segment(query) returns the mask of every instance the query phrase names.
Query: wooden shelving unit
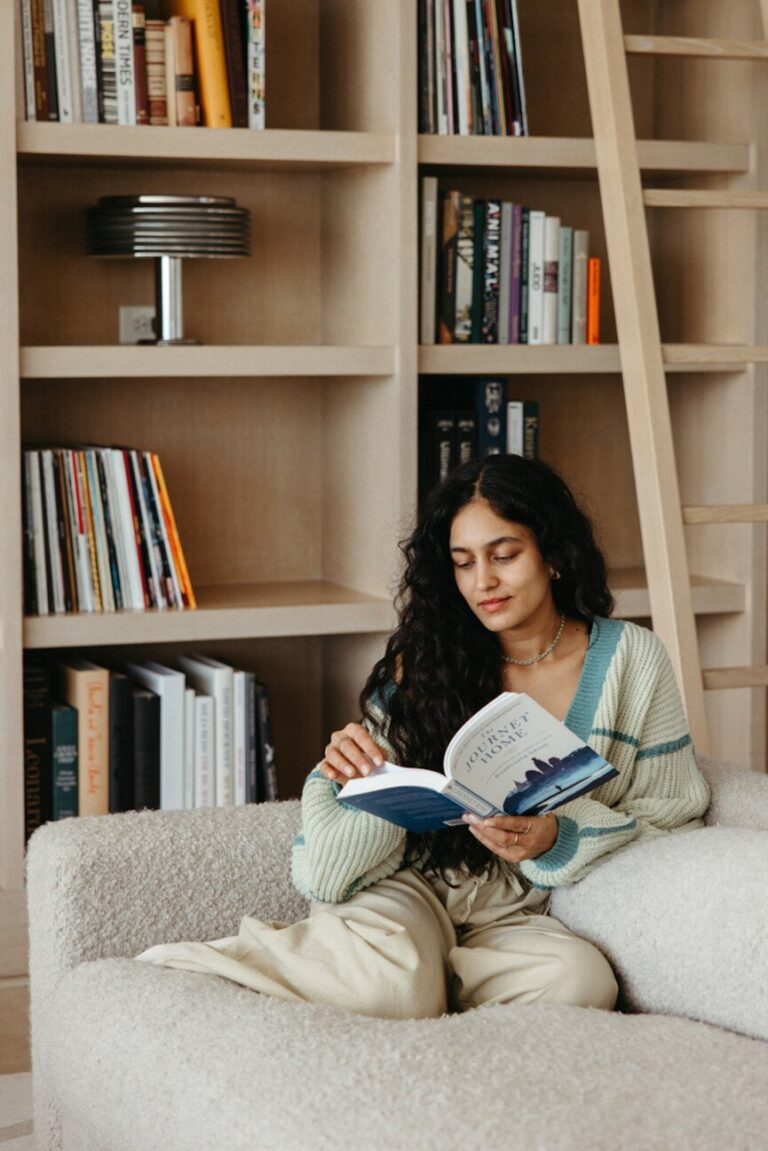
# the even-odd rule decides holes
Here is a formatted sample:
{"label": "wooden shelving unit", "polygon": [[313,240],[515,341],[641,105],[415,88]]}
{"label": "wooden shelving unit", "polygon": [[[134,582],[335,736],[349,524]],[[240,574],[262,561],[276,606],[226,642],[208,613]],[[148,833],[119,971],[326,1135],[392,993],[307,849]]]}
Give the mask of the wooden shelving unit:
{"label": "wooden shelving unit", "polygon": [[[594,255],[606,254],[575,0],[519,0],[532,137],[524,139],[432,138],[417,135],[416,4],[409,0],[269,0],[267,131],[130,128],[24,123],[12,2],[0,7],[0,463],[0,741],[0,1011],[24,975],[22,664],[24,652],[77,648],[103,656],[164,655],[193,644],[251,666],[272,686],[284,794],[295,794],[333,726],[355,714],[359,688],[391,625],[398,541],[407,531],[416,505],[418,379],[504,372],[523,397],[540,401],[542,454],[559,469],[591,509],[609,561],[619,615],[648,620],[648,607],[610,288],[610,268],[605,265],[603,345],[589,348],[418,347],[418,187],[423,173],[473,192],[526,202],[590,230]],[[683,499],[691,508],[766,500],[764,361],[768,356],[768,327],[756,304],[765,292],[765,232],[753,213],[710,209],[685,215],[665,208],[654,214],[652,243]],[[19,474],[21,444],[70,440],[151,446],[162,458],[200,605],[198,611],[23,619]],[[765,72],[741,59],[721,64],[638,55],[631,66],[642,173],[667,195],[685,193],[692,180],[728,196],[768,187],[759,141],[765,138]],[[187,261],[184,271],[185,328],[199,347],[118,347],[117,308],[154,302],[151,268],[142,261],[93,261],[84,255],[83,215],[100,195],[140,192],[231,194],[252,213],[253,256],[229,263]],[[766,625],[765,529],[759,525],[691,522],[686,529],[701,649],[706,667],[736,668],[764,660]],[[710,34],[737,41],[755,36],[756,7],[751,0],[680,0],[674,5],[626,0],[626,31],[650,35]],[[708,694],[715,751],[757,766],[764,762],[764,691],[756,688]]]}

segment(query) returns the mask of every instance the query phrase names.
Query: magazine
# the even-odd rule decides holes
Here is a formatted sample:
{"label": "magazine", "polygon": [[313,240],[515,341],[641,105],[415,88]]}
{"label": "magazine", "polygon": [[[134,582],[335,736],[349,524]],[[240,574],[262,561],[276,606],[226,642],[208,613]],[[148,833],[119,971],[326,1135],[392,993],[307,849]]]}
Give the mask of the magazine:
{"label": "magazine", "polygon": [[497,815],[541,815],[598,786],[617,774],[616,769],[525,693],[504,692],[478,711],[455,734],[444,753],[444,773],[400,766],[386,762],[366,776],[349,780],[337,795],[339,802],[363,810],[417,833],[463,824],[462,812],[469,812],[485,818]]}

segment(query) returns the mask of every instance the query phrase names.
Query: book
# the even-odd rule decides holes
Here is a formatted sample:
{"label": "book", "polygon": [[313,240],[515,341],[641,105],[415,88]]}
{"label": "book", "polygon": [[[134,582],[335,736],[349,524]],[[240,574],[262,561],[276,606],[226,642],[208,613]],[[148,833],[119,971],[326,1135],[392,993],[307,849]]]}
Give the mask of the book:
{"label": "book", "polygon": [[111,672],[109,683],[109,813],[119,813],[134,809],[134,755],[132,714],[134,685],[128,676],[121,672]]}
{"label": "book", "polygon": [[560,230],[561,224],[560,218],[548,215],[545,219],[542,325],[542,343],[549,345],[556,344],[557,338],[559,263]]}
{"label": "book", "polygon": [[462,811],[484,818],[502,815],[544,815],[574,798],[596,788],[618,773],[614,767],[525,693],[502,693],[467,720],[451,739],[443,758],[444,773],[386,763],[366,776],[347,781],[336,798],[348,806],[363,810],[417,833],[463,824]]}
{"label": "book", "polygon": [[51,748],[50,725],[51,692],[50,673],[45,665],[25,661],[23,669],[24,782],[24,833],[26,842],[36,829],[51,818]]}
{"label": "book", "polygon": [[587,326],[586,343],[592,345],[600,344],[600,295],[601,261],[598,257],[590,257],[587,266],[588,270],[587,277]]}
{"label": "book", "polygon": [[234,670],[231,666],[200,653],[179,656],[177,663],[185,674],[190,685],[198,692],[211,696],[214,701],[214,775],[213,802],[218,806],[228,806],[234,804],[235,790],[235,731],[234,708]]}
{"label": "book", "polygon": [[194,38],[203,121],[206,127],[217,128],[232,128],[232,120],[227,75],[227,66],[220,5],[218,0],[170,0],[168,7],[174,15],[182,16],[194,22]]}
{"label": "book", "polygon": [[136,125],[146,125],[150,123],[147,67],[146,17],[143,4],[133,3],[132,8],[132,22],[134,57],[135,101]]}
{"label": "book", "polygon": [[194,773],[194,795],[195,807],[211,807],[215,805],[214,775],[215,765],[214,701],[210,695],[195,693],[194,702]]}
{"label": "book", "polygon": [[163,810],[184,810],[184,767],[185,703],[185,677],[183,673],[152,660],[147,660],[140,664],[132,663],[126,664],[126,670],[138,684],[160,697],[160,778],[159,807]]}
{"label": "book", "polygon": [[185,689],[184,702],[184,759],[183,772],[184,806],[185,810],[192,810],[195,806],[195,690],[187,685]]}
{"label": "book", "polygon": [[97,13],[94,8],[93,0],[77,0],[77,15],[79,46],[79,59],[82,109],[82,119],[84,123],[99,123],[99,114],[95,24],[97,20]]}
{"label": "book", "polygon": [[148,809],[157,811],[161,806],[162,732],[161,698],[151,690],[141,687],[134,687],[132,691],[133,771],[133,804],[136,810]]}
{"label": "book", "polygon": [[471,196],[461,194],[460,201],[458,231],[456,243],[456,277],[455,294],[454,343],[470,343],[472,335],[473,303],[474,219],[474,204]]}
{"label": "book", "polygon": [[132,126],[137,123],[136,108],[136,83],[134,53],[133,17],[131,0],[112,0],[112,11],[116,77],[117,113],[117,121],[119,125]]}
{"label": "book", "polygon": [[571,340],[573,344],[582,345],[586,343],[588,261],[589,257],[589,233],[585,230],[575,229],[573,236],[572,284],[572,319]]}
{"label": "book", "polygon": [[278,777],[274,741],[272,717],[268,688],[264,683],[254,678],[253,685],[256,701],[258,744],[259,793],[262,800],[270,802],[275,801],[279,798]]}
{"label": "book", "polygon": [[261,800],[258,765],[258,722],[255,672],[245,671],[246,736],[246,758],[245,803],[255,803]]}
{"label": "book", "polygon": [[246,82],[246,64],[243,33],[245,29],[242,13],[243,0],[220,0],[221,8],[222,31],[225,50],[227,81],[233,127],[248,128],[248,104]]}
{"label": "book", "polygon": [[77,739],[78,745],[78,814],[82,816],[109,814],[109,670],[84,659],[74,658],[59,666],[59,693],[65,702],[77,709],[78,717]]}
{"label": "book", "polygon": [[439,258],[438,291],[439,344],[451,344],[454,339],[456,296],[457,252],[459,224],[461,212],[461,192],[451,190],[441,193],[440,253]]}
{"label": "book", "polygon": [[246,60],[248,111],[248,128],[262,130],[266,127],[266,85],[265,30],[266,0],[246,0]]}
{"label": "book", "polygon": [[508,201],[504,201],[501,206],[500,254],[499,273],[498,328],[498,335],[497,339],[499,344],[510,344],[510,297],[512,282],[512,247],[514,212],[514,205]]}
{"label": "book", "polygon": [[510,400],[507,404],[507,453],[521,456],[527,459],[537,459],[539,454],[539,406],[537,401]]}
{"label": "book", "polygon": [[78,816],[78,720],[77,711],[67,704],[56,702],[51,707],[51,799],[52,803],[51,818],[56,820]]}
{"label": "book", "polygon": [[168,108],[166,84],[165,23],[160,19],[147,19],[145,28],[146,52],[147,89],[150,125],[168,125]]}
{"label": "book", "polygon": [[437,241],[437,221],[438,187],[437,177],[428,176],[421,179],[421,256],[420,279],[420,344],[431,345],[435,343],[436,309]]}
{"label": "book", "polygon": [[485,227],[483,245],[483,288],[481,334],[483,343],[496,344],[498,339],[499,285],[500,261],[501,218],[501,202],[497,200],[490,200],[486,202],[485,219]]}
{"label": "book", "polygon": [[117,80],[112,0],[98,0],[98,13],[95,26],[97,49],[97,69],[99,100],[99,121],[113,125],[118,124]]}
{"label": "book", "polygon": [[238,806],[246,803],[247,736],[247,703],[246,696],[247,684],[245,671],[236,668],[233,673],[233,724],[234,736],[233,751],[234,773],[234,788],[233,803]]}
{"label": "book", "polygon": [[562,345],[571,343],[572,295],[572,264],[573,242],[573,227],[562,225],[560,231],[558,280],[557,301],[557,343]]}
{"label": "book", "polygon": [[507,384],[506,379],[480,379],[475,381],[475,409],[477,425],[477,450],[479,458],[506,453],[506,402]]}
{"label": "book", "polygon": [[195,76],[192,21],[182,16],[172,16],[168,22],[166,30],[166,79],[168,124],[174,126],[195,126],[198,120],[195,90]]}
{"label": "book", "polygon": [[539,210],[531,210],[530,215],[528,282],[528,343],[532,345],[540,345],[543,341],[544,302],[544,271],[546,214]]}

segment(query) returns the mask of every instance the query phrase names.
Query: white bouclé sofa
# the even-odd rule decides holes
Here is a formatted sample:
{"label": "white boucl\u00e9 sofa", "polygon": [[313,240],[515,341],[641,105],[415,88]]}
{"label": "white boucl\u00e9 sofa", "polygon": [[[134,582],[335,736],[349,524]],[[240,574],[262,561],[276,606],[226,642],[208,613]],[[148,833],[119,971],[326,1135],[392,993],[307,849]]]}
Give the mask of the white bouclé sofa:
{"label": "white boucl\u00e9 sofa", "polygon": [[34,835],[27,855],[35,1125],[38,1151],[400,1151],[451,1151],[479,1146],[485,1151],[646,1151],[650,1149],[756,1151],[768,1142],[768,778],[705,761],[714,795],[707,828],[629,847],[575,886],[555,892],[553,913],[602,948],[617,972],[622,992],[621,1013],[542,1005],[493,1007],[433,1021],[386,1021],[263,997],[219,979],[137,963],[131,957],[154,943],[176,939],[209,939],[235,933],[242,914],[291,921],[307,909],[288,881],[290,844],[299,820],[298,802],[226,810],[132,814],[49,824]]}

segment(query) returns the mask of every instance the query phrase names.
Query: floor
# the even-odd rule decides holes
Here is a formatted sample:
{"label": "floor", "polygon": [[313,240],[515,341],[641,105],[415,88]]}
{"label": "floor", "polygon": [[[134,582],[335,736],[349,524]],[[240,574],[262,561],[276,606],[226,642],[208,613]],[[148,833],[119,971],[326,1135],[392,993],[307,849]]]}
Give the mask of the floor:
{"label": "floor", "polygon": [[0,1075],[0,1151],[34,1151],[34,1139],[32,1133],[32,1090],[30,1073]]}

